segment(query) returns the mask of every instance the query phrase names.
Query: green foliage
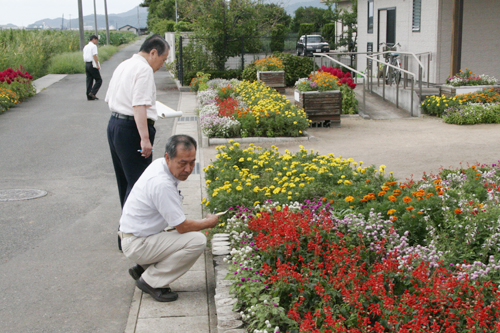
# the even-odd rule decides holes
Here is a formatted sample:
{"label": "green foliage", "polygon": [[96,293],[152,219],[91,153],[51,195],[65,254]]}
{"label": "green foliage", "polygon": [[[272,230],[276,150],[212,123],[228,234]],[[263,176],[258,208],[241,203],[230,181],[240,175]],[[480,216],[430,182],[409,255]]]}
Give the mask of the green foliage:
{"label": "green foliage", "polygon": [[161,36],[164,36],[166,32],[174,32],[175,28],[175,21],[165,19],[161,19],[157,18],[158,19],[151,20],[150,26],[150,30],[155,34],[157,34]]}
{"label": "green foliage", "polygon": [[316,31],[315,29],[315,25],[312,23],[301,23],[300,26],[298,33],[298,38],[303,35],[309,35]]}
{"label": "green foliage", "polygon": [[421,107],[423,112],[432,115],[441,116],[447,108],[457,106],[468,103],[500,103],[500,92],[494,89],[490,88],[485,90],[464,94],[454,96],[450,98],[443,95],[441,96],[429,96],[422,102]]}
{"label": "green foliage", "polygon": [[285,69],[285,76],[286,86],[294,86],[295,82],[300,78],[307,77],[311,72],[313,68],[313,62],[311,58],[307,57],[300,57],[292,54],[286,53],[276,53],[272,55],[282,58]]}
{"label": "green foliage", "polygon": [[1,113],[19,103],[19,100],[17,96],[11,89],[7,89],[0,86],[0,113]]}
{"label": "green foliage", "polygon": [[175,10],[176,0],[144,0],[141,6],[149,7],[147,24],[151,31],[155,21],[159,19],[164,20],[176,21]]}
{"label": "green foliage", "polygon": [[500,123],[500,104],[469,104],[467,105],[460,105],[448,108],[445,111],[442,115],[443,120],[447,123],[453,124],[464,125],[470,125],[486,123]]}
{"label": "green foliage", "polygon": [[[51,57],[48,68],[47,72],[50,74],[66,74],[85,73],[85,65],[82,59],[82,55],[80,51],[74,52],[68,52],[55,55]],[[108,59],[115,53],[119,50],[118,47],[110,45],[99,47],[98,56],[99,60],[101,64]]]}
{"label": "green foliage", "polygon": [[[257,69],[254,62],[251,63],[245,66],[245,68],[242,73],[242,80],[246,80],[251,82],[256,81],[257,81]],[[286,76],[286,71],[285,74]]]}
{"label": "green foliage", "polygon": [[193,31],[194,29],[193,25],[190,23],[185,21],[181,21],[177,23],[176,23],[174,27],[174,30],[180,32]]}
{"label": "green foliage", "polygon": [[285,40],[284,36],[286,32],[286,27],[281,24],[277,24],[272,31],[270,47],[272,53],[273,52],[277,51],[279,52],[283,52],[285,44],[284,42]]}
{"label": "green foliage", "polygon": [[207,74],[202,72],[198,72],[195,77],[191,80],[190,84],[189,84],[191,91],[196,92],[205,90],[208,86],[207,83],[210,78],[210,74]]}
{"label": "green foliage", "polygon": [[329,42],[330,49],[335,49],[335,42],[334,44],[335,38],[335,24],[333,23],[328,23],[324,25],[321,31],[321,35]]}
{"label": "green foliage", "polygon": [[342,113],[345,114],[357,114],[358,112],[358,101],[355,94],[354,89],[351,89],[348,85],[344,84],[340,86],[340,90],[342,93]]}
{"label": "green foliage", "polygon": [[[203,72],[210,75],[210,77],[215,78],[227,79],[228,80],[233,79],[237,79],[241,78],[241,75],[242,71],[238,69],[230,69],[222,71],[209,69],[204,69]],[[183,85],[185,85],[186,86],[190,84],[191,80],[197,76],[195,75],[199,72],[194,71],[190,71],[188,72],[184,72],[183,78],[184,76]]]}
{"label": "green foliage", "polygon": [[[110,39],[110,45],[118,46],[124,44],[130,43],[138,38],[136,34],[132,32],[128,31],[109,31]],[[105,31],[101,31],[99,34],[99,45],[107,45],[107,37]],[[95,34],[87,31],[85,34],[85,40],[88,41],[91,34]]]}
{"label": "green foliage", "polygon": [[0,30],[0,71],[9,68],[23,68],[23,71],[27,71],[36,79],[47,74],[47,70],[48,64],[52,55],[65,52],[79,51],[79,37],[78,32],[74,31],[31,30],[10,30]]}
{"label": "green foliage", "polygon": [[[291,24],[291,30],[295,32],[299,31],[299,36],[306,34],[310,34],[313,32],[319,32],[325,24],[331,22],[330,15],[331,17],[331,10],[314,7],[299,7],[295,12],[295,16]],[[312,28],[305,33],[301,33],[302,24],[311,24]]]}

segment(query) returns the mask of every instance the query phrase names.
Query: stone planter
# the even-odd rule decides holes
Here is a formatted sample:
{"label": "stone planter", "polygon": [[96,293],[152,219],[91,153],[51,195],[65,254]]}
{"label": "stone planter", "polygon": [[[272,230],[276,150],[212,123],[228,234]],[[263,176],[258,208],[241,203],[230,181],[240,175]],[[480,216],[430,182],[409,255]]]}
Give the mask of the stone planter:
{"label": "stone planter", "polygon": [[500,88],[500,86],[485,85],[471,86],[459,86],[457,87],[449,85],[443,85],[439,87],[439,95],[441,96],[443,95],[449,98],[450,98],[456,95],[460,95],[464,94],[471,93],[492,87],[496,88]]}
{"label": "stone planter", "polygon": [[258,81],[262,81],[263,82],[268,86],[275,89],[280,93],[284,93],[286,85],[285,82],[285,71],[257,71],[257,77]]}
{"label": "stone planter", "polygon": [[329,120],[332,126],[340,126],[342,110],[342,94],[339,90],[322,92],[316,91],[302,92],[296,89],[295,88],[294,97],[296,106],[304,109],[309,119],[314,122]]}

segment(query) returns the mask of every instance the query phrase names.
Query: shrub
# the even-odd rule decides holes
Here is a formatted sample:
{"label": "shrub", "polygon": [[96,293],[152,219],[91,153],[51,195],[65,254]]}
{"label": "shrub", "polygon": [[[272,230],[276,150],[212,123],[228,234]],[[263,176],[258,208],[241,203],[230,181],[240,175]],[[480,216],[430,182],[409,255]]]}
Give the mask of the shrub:
{"label": "shrub", "polygon": [[283,52],[285,43],[285,39],[286,27],[282,24],[277,24],[272,30],[270,46],[271,52]]}
{"label": "shrub", "polygon": [[157,34],[161,36],[164,36],[166,32],[174,32],[175,30],[175,21],[170,20],[166,19],[161,19],[155,18],[151,24],[151,31],[155,34]]}
{"label": "shrub", "polygon": [[184,21],[179,21],[179,22],[175,24],[174,29],[176,31],[184,32],[189,31],[193,31],[193,28],[191,23]]}
{"label": "shrub", "polygon": [[454,124],[462,125],[466,124],[469,125],[485,123],[500,123],[500,104],[472,104],[460,105],[447,108],[442,115],[443,120],[447,123]]}
{"label": "shrub", "polygon": [[335,38],[335,24],[333,23],[328,23],[324,25],[321,30],[321,34],[325,39],[329,41],[330,50],[331,49],[335,49],[335,42],[334,44]]}
{"label": "shrub", "polygon": [[277,71],[284,70],[284,65],[282,59],[278,57],[264,57],[266,58],[259,59],[255,61],[254,62],[255,68],[256,66],[257,71]]}
{"label": "shrub", "polygon": [[35,95],[36,90],[33,86],[32,82],[33,78],[28,72],[23,72],[22,69],[15,70],[11,68],[9,68],[4,71],[0,73],[0,87],[9,90],[13,92],[17,98],[18,101],[20,102],[27,98]]}
{"label": "shrub", "polygon": [[315,30],[315,24],[313,23],[301,23],[299,28],[298,35],[297,39],[298,39],[303,35],[308,35],[312,34]]}
{"label": "shrub", "polygon": [[492,88],[488,88],[481,91],[459,95],[457,95],[451,98],[444,96],[429,96],[422,102],[421,107],[423,112],[432,115],[441,116],[447,108],[456,106],[468,103],[500,103],[500,93]]}
{"label": "shrub", "polygon": [[282,59],[285,67],[285,76],[286,86],[290,87],[294,86],[295,82],[300,78],[306,77],[310,74],[313,69],[313,60],[308,57],[300,57],[296,55],[292,54],[284,53],[275,53],[272,55]]}
{"label": "shrub", "polygon": [[[254,62],[251,63],[245,66],[245,68],[242,73],[242,80],[251,81],[249,82],[257,81],[257,69]],[[286,76],[286,72],[285,70],[285,74]]]}

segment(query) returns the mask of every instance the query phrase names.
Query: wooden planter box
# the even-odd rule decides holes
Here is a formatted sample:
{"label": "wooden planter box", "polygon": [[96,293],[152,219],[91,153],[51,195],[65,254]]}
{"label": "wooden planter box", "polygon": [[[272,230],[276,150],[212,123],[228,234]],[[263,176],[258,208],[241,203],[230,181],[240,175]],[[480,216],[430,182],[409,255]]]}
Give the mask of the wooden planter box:
{"label": "wooden planter box", "polygon": [[456,95],[460,95],[464,94],[471,93],[492,87],[498,89],[500,86],[496,85],[496,86],[489,85],[467,86],[459,86],[457,87],[449,85],[443,85],[439,87],[439,94],[440,96],[444,95],[449,98],[450,98]]}
{"label": "wooden planter box", "polygon": [[314,122],[321,121],[330,120],[332,126],[333,125],[340,126],[342,110],[342,94],[339,90],[319,92],[318,91],[302,92],[296,89],[294,93],[295,101],[295,105],[304,109],[309,119]]}
{"label": "wooden planter box", "polygon": [[282,93],[284,93],[285,87],[286,87],[285,80],[285,71],[257,71],[257,77],[258,81],[262,81],[263,82],[268,86],[272,88],[274,88],[278,91]]}

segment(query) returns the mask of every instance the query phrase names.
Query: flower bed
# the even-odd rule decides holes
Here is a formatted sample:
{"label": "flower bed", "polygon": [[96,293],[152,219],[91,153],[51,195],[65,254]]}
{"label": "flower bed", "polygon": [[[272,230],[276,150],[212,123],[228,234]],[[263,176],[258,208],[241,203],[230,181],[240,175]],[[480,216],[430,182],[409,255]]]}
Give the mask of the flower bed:
{"label": "flower bed", "polygon": [[200,126],[203,134],[209,137],[220,137],[224,138],[237,137],[277,137],[281,136],[290,137],[304,136],[303,131],[310,126],[304,111],[291,104],[285,97],[261,82],[250,83],[246,81],[214,79],[207,82],[207,89],[198,92]]}
{"label": "flower bed", "polygon": [[208,199],[203,202],[210,209],[231,210],[230,218],[218,228],[230,234],[233,249],[228,259],[233,283],[232,290],[240,301],[236,305],[251,332],[373,332],[433,332],[498,331],[500,327],[500,293],[498,289],[500,274],[500,259],[498,252],[500,245],[500,169],[498,165],[476,165],[456,170],[443,170],[437,175],[431,175],[401,183],[385,174],[385,167],[364,167],[363,163],[303,149],[294,154],[287,152],[281,156],[274,148],[269,150],[251,146],[245,149],[236,143],[228,147],[219,147],[218,159],[206,169]]}
{"label": "flower bed", "polygon": [[15,70],[10,68],[0,73],[0,113],[19,103],[25,99],[34,95],[35,95],[36,91],[32,83],[33,77],[27,72],[22,72],[21,69]]}
{"label": "flower bed", "polygon": [[[495,121],[491,121],[491,117],[488,116],[491,105],[500,103],[500,95],[499,91],[493,88],[489,88],[484,90],[472,93],[469,93],[452,97],[440,96],[428,96],[422,103],[422,111],[428,114],[442,117],[446,122],[456,124],[475,124],[487,122],[497,122]],[[451,114],[456,114],[458,110],[461,115],[460,117],[450,117]],[[467,112],[467,109],[474,109],[474,113]],[[477,105],[473,107],[468,107],[469,104]],[[484,117],[480,114],[484,112]],[[446,113],[447,117],[443,117]]]}
{"label": "flower bed", "polygon": [[480,75],[477,75],[470,70],[466,69],[464,70],[460,70],[460,72],[452,76],[447,78],[446,83],[451,86],[455,87],[468,86],[479,86],[483,85],[490,86],[496,84],[497,82],[496,78],[484,74]]}

